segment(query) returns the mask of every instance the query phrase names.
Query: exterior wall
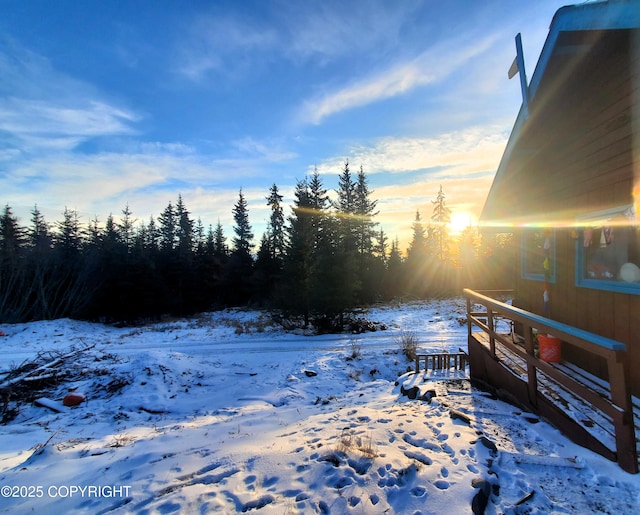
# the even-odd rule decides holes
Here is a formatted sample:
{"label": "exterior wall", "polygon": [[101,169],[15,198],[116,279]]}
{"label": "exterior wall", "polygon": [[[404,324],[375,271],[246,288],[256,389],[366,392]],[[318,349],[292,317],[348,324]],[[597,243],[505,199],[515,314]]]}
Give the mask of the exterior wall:
{"label": "exterior wall", "polygon": [[[633,204],[634,160],[640,160],[634,114],[640,112],[640,52],[629,51],[638,45],[637,30],[635,40],[626,32],[612,33],[595,41],[592,51],[570,70],[572,76],[559,87],[551,82],[539,90],[524,137],[528,148],[535,150],[521,166],[518,174],[526,211],[539,213],[552,220],[552,225],[558,227],[575,222],[577,215],[617,206]],[[576,243],[569,228],[558,228],[555,232],[555,282],[549,285],[551,318],[625,343],[629,351],[629,367],[632,377],[632,393],[640,397],[640,295],[599,290],[576,286]],[[528,280],[519,275],[516,281],[516,306],[543,315],[543,282]],[[563,351],[563,357],[584,367],[606,379],[606,370],[596,359],[585,363],[577,352],[567,346]],[[547,72],[561,76],[565,72],[559,66]],[[516,233],[516,243],[521,240]],[[636,138],[634,157],[634,133]],[[636,125],[640,124],[636,114]]]}
{"label": "exterior wall", "polygon": [[[571,236],[571,230],[556,230],[556,266],[555,283],[549,284],[550,304],[550,318],[625,343],[628,349],[628,363],[631,380],[632,394],[640,398],[640,296],[579,287],[575,285],[576,242]],[[516,280],[514,306],[539,314],[543,314],[543,299],[544,283],[540,281],[526,280],[520,275]],[[563,348],[563,359],[573,362],[600,377],[608,380],[605,362],[594,356],[586,359],[576,350],[565,344]]]}

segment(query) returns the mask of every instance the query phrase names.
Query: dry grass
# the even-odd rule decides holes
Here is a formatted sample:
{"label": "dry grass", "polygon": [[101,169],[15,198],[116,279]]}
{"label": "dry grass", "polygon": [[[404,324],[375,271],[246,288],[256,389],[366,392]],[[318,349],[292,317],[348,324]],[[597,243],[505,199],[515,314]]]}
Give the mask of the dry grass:
{"label": "dry grass", "polygon": [[346,454],[355,451],[362,455],[364,458],[373,459],[378,456],[372,435],[362,436],[354,433],[354,431],[346,428],[341,432],[336,449],[336,452]]}
{"label": "dry grass", "polygon": [[396,339],[397,344],[401,351],[406,357],[410,361],[414,361],[416,357],[418,344],[418,340],[416,334],[411,331],[402,330],[400,334]]}

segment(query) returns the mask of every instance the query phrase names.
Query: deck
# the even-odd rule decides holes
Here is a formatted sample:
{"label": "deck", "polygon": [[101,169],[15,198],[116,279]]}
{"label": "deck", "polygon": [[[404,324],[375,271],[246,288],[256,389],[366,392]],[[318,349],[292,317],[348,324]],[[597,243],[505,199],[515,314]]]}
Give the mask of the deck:
{"label": "deck", "polygon": [[[465,290],[467,305],[469,359],[471,379],[492,389],[502,397],[540,415],[575,442],[617,462],[626,472],[637,473],[639,469],[638,458],[640,447],[637,437],[640,432],[640,402],[631,396],[626,368],[626,347],[621,343],[511,306],[471,290]],[[605,381],[568,362],[550,363],[538,358],[534,345],[536,333],[551,334],[585,352],[599,356],[607,362],[609,380]],[[498,321],[521,327],[521,336],[503,332]]]}
{"label": "deck", "polygon": [[[601,442],[614,453],[616,446],[614,420],[595,408],[589,403],[544,373],[538,373],[538,391],[551,402],[554,406],[563,411],[595,439]],[[586,388],[590,389],[604,400],[611,402],[608,383],[569,363],[549,363],[555,369],[569,376]],[[500,362],[515,376],[523,381],[527,382],[527,367],[524,359],[504,347],[496,347],[496,354]],[[632,397],[634,417],[634,423],[636,435],[640,435],[640,399]],[[471,336],[489,352],[490,348],[490,340],[489,335],[483,332],[474,332]],[[636,450],[640,456],[640,439],[636,437]],[[512,338],[512,336],[504,334],[505,337]],[[521,344],[516,340],[515,344]]]}

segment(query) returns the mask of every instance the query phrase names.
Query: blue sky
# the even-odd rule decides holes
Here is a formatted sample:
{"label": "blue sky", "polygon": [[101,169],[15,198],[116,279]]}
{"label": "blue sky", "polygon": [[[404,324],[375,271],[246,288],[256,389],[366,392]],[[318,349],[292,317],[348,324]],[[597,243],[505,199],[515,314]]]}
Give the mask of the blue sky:
{"label": "blue sky", "polygon": [[479,215],[521,102],[519,82],[506,76],[515,53],[514,34],[522,32],[527,74],[531,76],[554,12],[567,2],[515,0],[289,1],[139,1],[0,0],[0,202],[11,206],[23,225],[29,225],[30,211],[36,203],[49,222],[60,220],[65,207],[77,210],[82,222],[119,215],[127,204],[136,219],[147,222],[181,194],[189,210],[207,226],[220,220],[228,236],[232,236],[232,209],[241,187],[249,205],[249,216],[258,240],[269,214],[265,198],[274,182],[290,204],[294,184],[317,167],[327,188],[332,191],[346,159],[354,172],[364,167],[380,212],[376,219],[391,238],[399,237],[404,248],[417,209],[428,221],[439,186],[443,186],[448,206],[457,214]]}

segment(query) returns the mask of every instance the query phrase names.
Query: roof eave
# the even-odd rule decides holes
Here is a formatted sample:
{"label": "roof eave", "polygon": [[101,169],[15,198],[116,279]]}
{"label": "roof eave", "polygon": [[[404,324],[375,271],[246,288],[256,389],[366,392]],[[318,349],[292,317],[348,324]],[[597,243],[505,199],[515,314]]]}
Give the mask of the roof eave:
{"label": "roof eave", "polygon": [[[528,89],[530,103],[534,99],[553,53],[560,33],[567,31],[632,29],[640,27],[640,9],[638,0],[611,0],[586,4],[564,6],[557,10],[551,22],[548,35],[535,68]],[[487,210],[497,186],[502,179],[522,129],[529,114],[522,104],[520,108],[484,206],[479,219],[481,223],[489,223]]]}

